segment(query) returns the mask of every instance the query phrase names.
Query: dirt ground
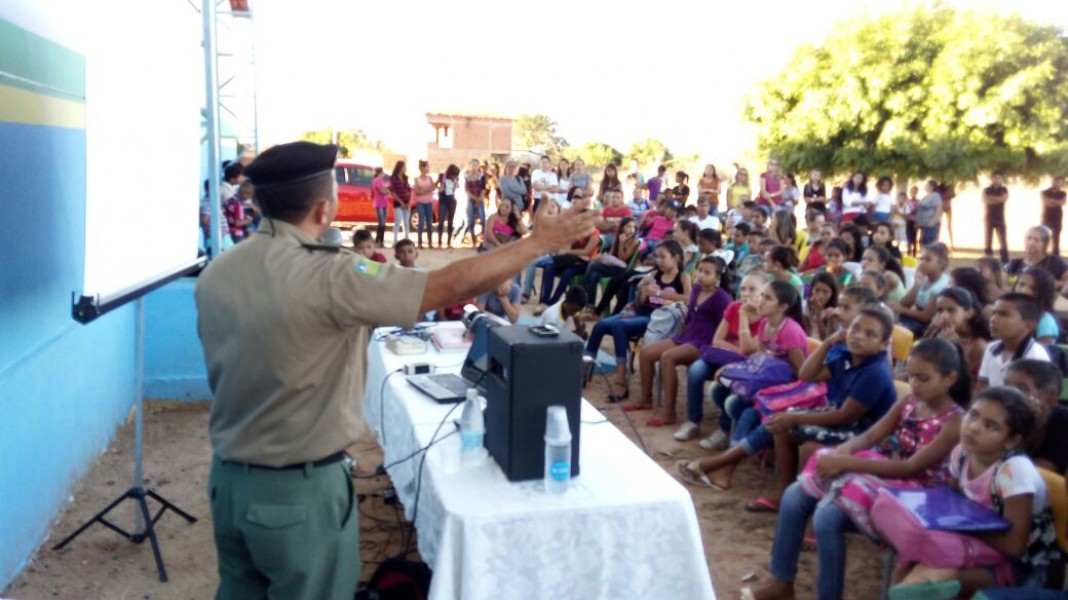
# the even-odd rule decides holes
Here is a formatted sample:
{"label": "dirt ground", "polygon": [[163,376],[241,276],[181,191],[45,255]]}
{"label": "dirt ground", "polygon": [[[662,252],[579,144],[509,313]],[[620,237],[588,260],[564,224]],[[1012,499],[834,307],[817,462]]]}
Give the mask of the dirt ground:
{"label": "dirt ground", "polygon": [[[144,470],[148,487],[200,520],[192,525],[170,512],[164,513],[156,526],[170,581],[159,583],[149,543],[135,544],[96,524],[62,550],[55,551],[50,548],[127,489],[133,477],[133,420],[120,427],[108,449],[98,458],[72,492],[72,501],[52,525],[50,536],[38,550],[31,564],[3,592],[3,597],[24,600],[63,598],[98,598],[207,599],[213,597],[217,583],[216,562],[206,490],[211,453],[207,435],[208,403],[147,402],[144,421]],[[774,534],[775,515],[749,514],[742,509],[746,501],[773,490],[773,473],[750,460],[736,472],[734,488],[725,493],[703,488],[690,488],[701,526],[704,549],[718,598],[737,598],[743,585],[758,585],[768,579],[766,567]],[[366,495],[359,506],[364,581],[368,579],[377,562],[402,550],[407,528],[398,524],[399,510],[384,503],[381,492],[388,486],[388,477],[355,480],[358,493]],[[870,543],[856,535],[849,543],[845,596],[849,598],[877,598],[882,554]],[[672,474],[675,460],[706,454],[695,442],[676,442],[672,437],[674,427],[650,428],[643,424],[648,413],[636,413],[633,423],[655,461]],[[636,441],[635,432],[616,405],[606,404],[607,384],[598,376],[586,387],[585,396],[627,436]],[[358,471],[368,473],[381,463],[381,451],[370,433],[349,451],[359,459]],[[799,566],[798,597],[814,597],[815,553],[804,552]],[[432,268],[469,254],[471,250],[423,251],[419,263]],[[133,503],[127,502],[112,513],[120,527],[132,528]],[[631,380],[631,395],[638,394],[637,377]],[[715,421],[708,420],[704,429],[709,432]]]}

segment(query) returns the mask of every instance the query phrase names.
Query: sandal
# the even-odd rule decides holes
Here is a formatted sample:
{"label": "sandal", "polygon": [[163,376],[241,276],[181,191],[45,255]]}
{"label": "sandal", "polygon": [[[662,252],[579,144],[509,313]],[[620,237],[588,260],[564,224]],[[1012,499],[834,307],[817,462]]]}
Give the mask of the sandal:
{"label": "sandal", "polygon": [[711,481],[706,474],[698,469],[691,468],[691,463],[686,460],[681,460],[676,462],[676,469],[680,477],[687,483],[698,486],[710,488],[719,491],[724,491],[726,489]]}
{"label": "sandal", "polygon": [[676,424],[676,419],[667,419],[660,417],[652,417],[646,421],[646,425],[650,427],[656,427],[667,426]]}
{"label": "sandal", "polygon": [[765,497],[760,497],[755,500],[746,503],[744,507],[747,512],[756,513],[778,513],[779,509],[778,504],[774,503]]}

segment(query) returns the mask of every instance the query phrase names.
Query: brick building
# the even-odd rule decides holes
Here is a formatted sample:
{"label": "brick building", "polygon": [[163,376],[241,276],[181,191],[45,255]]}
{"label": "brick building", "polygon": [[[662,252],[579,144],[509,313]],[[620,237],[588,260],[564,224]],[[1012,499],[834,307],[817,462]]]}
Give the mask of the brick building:
{"label": "brick building", "polygon": [[472,158],[482,161],[502,162],[512,153],[512,119],[500,115],[451,112],[427,113],[428,123],[434,132],[427,144],[427,154],[431,172],[443,172],[450,163],[455,164],[463,169]]}

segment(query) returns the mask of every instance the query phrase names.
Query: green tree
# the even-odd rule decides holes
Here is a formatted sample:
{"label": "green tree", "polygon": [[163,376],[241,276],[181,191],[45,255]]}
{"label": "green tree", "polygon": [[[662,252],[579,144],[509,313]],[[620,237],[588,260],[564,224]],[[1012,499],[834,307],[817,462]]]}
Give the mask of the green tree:
{"label": "green tree", "polygon": [[664,144],[658,140],[653,138],[648,138],[633,144],[625,157],[626,161],[637,160],[640,165],[648,166],[671,162],[673,158],[672,154]]}
{"label": "green tree", "polygon": [[335,143],[335,134],[341,157],[350,157],[353,151],[364,150],[384,155],[394,153],[380,140],[372,139],[363,131],[359,129],[334,130],[333,128],[328,127],[317,130],[305,132],[299,136],[299,140],[308,141],[321,144]]}
{"label": "green tree", "polygon": [[590,142],[579,146],[566,148],[563,152],[564,157],[572,161],[579,159],[583,160],[586,164],[588,168],[601,168],[610,163],[620,164],[623,158],[622,153],[610,145],[599,142]]}
{"label": "green tree", "polygon": [[522,113],[513,123],[513,146],[524,150],[533,149],[541,149],[554,158],[561,155],[563,150],[569,146],[567,140],[558,134],[557,123],[544,114],[527,115]]}
{"label": "green tree", "polygon": [[1068,38],[1058,28],[1037,25],[1019,17],[952,9],[939,5],[878,17],[862,17],[838,24],[821,46],[800,46],[783,72],[759,85],[756,93],[747,100],[746,117],[758,126],[758,145],[763,152],[776,156],[787,171],[801,172],[813,168],[840,174],[856,171],[957,181],[973,179],[981,172],[998,168],[1029,180],[1068,169]]}

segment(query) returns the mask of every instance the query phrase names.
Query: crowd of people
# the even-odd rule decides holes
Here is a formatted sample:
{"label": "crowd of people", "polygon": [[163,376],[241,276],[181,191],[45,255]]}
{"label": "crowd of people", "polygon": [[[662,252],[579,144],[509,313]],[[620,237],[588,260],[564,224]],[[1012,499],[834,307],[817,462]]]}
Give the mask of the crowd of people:
{"label": "crowd of people", "polygon": [[[952,485],[970,499],[1001,514],[1009,528],[956,540],[969,551],[932,561],[914,551],[920,537],[896,549],[900,558],[891,598],[949,598],[981,590],[988,597],[1015,597],[1013,587],[1051,587],[1060,555],[1051,518],[1050,488],[1068,469],[1068,409],[1058,404],[1068,358],[1058,345],[1064,330],[1056,314],[1068,279],[1068,264],[1058,256],[1064,195],[1062,176],[1043,192],[1041,223],[1026,232],[1023,255],[1010,261],[1005,238],[1006,186],[998,171],[982,193],[986,214],[986,255],[971,266],[950,266],[950,248],[939,241],[943,218],[950,213],[953,188],[932,180],[897,194],[892,179],[857,173],[835,186],[813,170],[802,187],[772,159],[753,185],[744,166],[727,177],[708,164],[691,191],[688,174],[661,167],[647,179],[634,163],[627,174],[611,163],[596,182],[581,161],[541,159],[537,166],[507,160],[502,168],[472,160],[464,171],[452,164],[435,179],[421,160],[418,177],[409,182],[403,161],[374,179],[377,228],[353,232],[352,248],[383,263],[387,207],[394,206],[394,258],[402,267],[415,268],[419,248],[451,247],[458,237],[487,253],[520,239],[538,226],[538,218],[587,199],[600,213],[595,232],[541,258],[476,301],[480,307],[516,322],[529,302],[540,321],[571,329],[585,339],[589,359],[603,362],[605,337],[616,366],[609,396],[628,412],[654,411],[645,421],[649,427],[677,426],[674,438],[711,454],[676,464],[679,477],[690,484],[721,490],[730,489],[735,468],[753,454],[774,457],[777,474],[776,492],[748,502],[745,510],[778,514],[770,568],[772,583],[745,593],[752,598],[790,598],[810,518],[817,550],[819,598],[843,597],[846,533],[857,532],[893,546],[874,506],[880,490]],[[238,170],[227,169],[225,211],[229,234],[236,243],[257,224]],[[465,227],[453,228],[459,191],[468,198]],[[637,358],[637,397],[630,399],[632,359]],[[704,420],[708,396],[719,411],[715,421]],[[414,242],[407,228],[412,208],[418,215]],[[996,258],[991,244],[995,233],[1001,245]],[[681,386],[686,410],[677,414]]]}

